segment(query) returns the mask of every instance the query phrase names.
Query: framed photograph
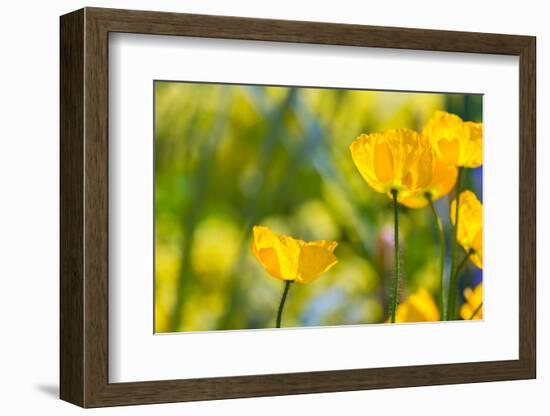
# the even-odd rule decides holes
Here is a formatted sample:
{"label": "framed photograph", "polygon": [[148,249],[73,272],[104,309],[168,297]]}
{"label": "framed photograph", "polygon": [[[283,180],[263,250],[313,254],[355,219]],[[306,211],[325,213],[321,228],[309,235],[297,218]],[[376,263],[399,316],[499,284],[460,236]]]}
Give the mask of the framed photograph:
{"label": "framed photograph", "polygon": [[535,285],[536,206],[535,147],[535,37],[525,36],[443,31],[92,8],[84,8],[61,17],[61,211],[60,398],[83,407],[94,407],[525,379],[536,378]]}

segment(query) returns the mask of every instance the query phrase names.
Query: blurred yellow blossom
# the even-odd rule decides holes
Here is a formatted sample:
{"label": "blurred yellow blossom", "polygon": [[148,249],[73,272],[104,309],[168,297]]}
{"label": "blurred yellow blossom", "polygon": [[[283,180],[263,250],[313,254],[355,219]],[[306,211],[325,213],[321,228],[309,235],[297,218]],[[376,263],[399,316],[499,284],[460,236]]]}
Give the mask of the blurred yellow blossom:
{"label": "blurred yellow blossom", "polygon": [[170,330],[170,318],[169,311],[166,310],[165,304],[160,302],[161,301],[156,301],[154,307],[155,305],[155,311],[154,315],[155,321],[154,329],[155,333],[159,333],[166,332]]}
{"label": "blurred yellow blossom", "polygon": [[367,183],[377,192],[386,193],[391,197],[390,192],[395,189],[398,193],[398,201],[418,195],[423,193],[432,180],[435,159],[432,148],[425,137],[410,129],[402,128],[403,129],[387,130],[383,133],[361,134],[350,146],[351,155],[358,170]]}
{"label": "blurred yellow blossom", "polygon": [[431,294],[424,288],[420,288],[397,306],[395,323],[406,322],[426,322],[439,321],[440,317],[440,313],[436,304]]}
{"label": "blurred yellow blossom", "polygon": [[156,298],[155,307],[155,332],[167,332],[170,328],[170,313],[176,302],[176,284],[180,266],[180,250],[176,244],[162,243],[157,241],[155,249],[155,294]]}
{"label": "blurred yellow blossom", "polygon": [[479,167],[482,163],[482,123],[466,122],[456,115],[441,111],[437,111],[432,118],[428,121],[423,130],[423,134],[428,137],[437,155],[448,164],[458,167],[465,167],[472,168]]}
{"label": "blurred yellow blossom", "polygon": [[456,183],[458,174],[458,169],[454,166],[448,165],[440,159],[436,157],[432,179],[428,186],[425,189],[424,193],[420,193],[400,200],[402,204],[410,208],[421,208],[427,206],[428,202],[427,195],[433,200],[436,200],[450,193]]}
{"label": "blurred yellow blossom", "polygon": [[340,236],[340,231],[337,224],[334,220],[331,212],[321,200],[313,200],[305,203],[298,207],[293,215],[292,222],[296,230],[313,239],[324,238],[334,240],[338,239]]}
{"label": "blurred yellow blossom", "polygon": [[[483,243],[482,234],[482,216],[483,208],[481,203],[477,197],[472,191],[466,190],[460,194],[459,215],[459,223],[457,233],[457,241],[466,251],[471,253],[469,257],[478,268],[482,269],[482,247]],[[455,224],[456,208],[456,199],[452,201],[450,209],[452,223]]]}
{"label": "blurred yellow blossom", "polygon": [[479,283],[473,290],[469,287],[464,290],[464,296],[467,302],[463,304],[460,309],[460,316],[465,320],[475,319],[473,320],[483,319],[483,309],[482,305],[483,299],[483,284]]}
{"label": "blurred yellow blossom", "polygon": [[219,277],[224,276],[229,273],[238,255],[240,237],[238,228],[233,222],[222,217],[211,217],[201,222],[195,232],[191,256],[192,264],[194,271],[200,275],[215,275]]}
{"label": "blurred yellow blossom", "polygon": [[254,255],[267,272],[276,278],[285,281],[294,281],[300,283],[309,283],[336,264],[337,260],[333,252],[337,245],[335,241],[322,240],[309,242],[278,234],[264,226],[253,226],[252,251]]}
{"label": "blurred yellow blossom", "polygon": [[206,328],[211,327],[216,324],[224,310],[223,294],[219,291],[201,291],[200,296],[190,296],[184,304],[184,309],[182,315],[182,321],[180,329],[191,328]]}

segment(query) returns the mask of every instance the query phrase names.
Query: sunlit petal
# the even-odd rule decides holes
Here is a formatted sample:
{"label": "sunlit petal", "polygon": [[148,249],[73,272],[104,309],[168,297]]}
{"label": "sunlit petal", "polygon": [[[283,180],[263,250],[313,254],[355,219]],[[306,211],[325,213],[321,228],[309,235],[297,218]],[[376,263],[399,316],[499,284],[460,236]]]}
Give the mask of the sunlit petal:
{"label": "sunlit petal", "polygon": [[432,180],[435,158],[434,153],[427,138],[412,130],[403,128],[404,129],[387,130],[383,133],[361,134],[350,146],[351,155],[355,165],[363,178],[376,192],[387,193],[393,190],[398,190],[399,199],[412,196],[424,191],[424,189]]}

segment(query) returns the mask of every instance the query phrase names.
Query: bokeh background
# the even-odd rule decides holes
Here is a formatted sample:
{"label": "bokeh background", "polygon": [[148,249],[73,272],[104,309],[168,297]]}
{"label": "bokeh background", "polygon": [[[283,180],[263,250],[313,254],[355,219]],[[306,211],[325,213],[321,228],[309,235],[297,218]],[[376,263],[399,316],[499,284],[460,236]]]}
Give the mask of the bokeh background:
{"label": "bokeh background", "polygon": [[[266,225],[279,233],[306,240],[327,239],[338,241],[336,266],[308,285],[293,284],[284,310],[283,327],[380,323],[386,321],[393,268],[393,228],[391,202],[387,196],[374,192],[363,180],[353,164],[348,147],[359,134],[404,127],[420,130],[436,110],[450,111],[469,121],[482,121],[482,95],[471,95],[213,84],[155,81],[155,332],[198,331],[262,328],[272,328],[284,283],[269,276],[253,256],[250,249],[251,227],[257,224]],[[401,299],[423,286],[438,300],[438,249],[436,229],[429,208],[411,209],[400,206],[400,243],[402,251]],[[482,200],[482,168],[465,170],[463,189],[470,188]],[[443,220],[448,247],[452,240],[449,216],[449,197],[436,201],[436,207]],[[468,263],[460,281],[462,287],[473,286],[482,280],[481,271]]]}

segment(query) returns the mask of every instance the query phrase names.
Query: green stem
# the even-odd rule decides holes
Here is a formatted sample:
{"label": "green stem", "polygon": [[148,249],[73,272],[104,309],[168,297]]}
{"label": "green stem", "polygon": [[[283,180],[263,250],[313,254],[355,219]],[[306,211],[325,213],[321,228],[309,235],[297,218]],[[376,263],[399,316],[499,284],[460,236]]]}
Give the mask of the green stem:
{"label": "green stem", "polygon": [[458,265],[455,271],[451,276],[449,287],[449,289],[451,292],[450,300],[448,306],[448,319],[446,320],[456,319],[456,303],[457,287],[458,277],[460,273],[463,268],[467,263],[469,258],[473,251],[468,251],[462,260]]}
{"label": "green stem", "polygon": [[483,304],[483,302],[481,302],[471,315],[469,319],[470,320],[472,320],[480,310],[482,308]]}
{"label": "green stem", "polygon": [[439,270],[440,274],[439,278],[440,286],[439,306],[440,306],[441,317],[446,316],[445,305],[446,307],[445,300],[444,280],[445,258],[445,242],[443,226],[441,219],[438,214],[432,199],[431,194],[426,194],[426,198],[428,201],[432,212],[434,217],[438,232],[440,249],[440,259]]}
{"label": "green stem", "polygon": [[290,286],[292,282],[291,280],[286,280],[284,289],[280,302],[277,314],[276,323],[276,328],[280,328],[281,326],[281,322],[282,314],[285,303],[288,293]]}
{"label": "green stem", "polygon": [[461,182],[463,172],[463,168],[459,166],[458,171],[458,175],[456,187],[456,191],[455,218],[455,223],[452,247],[451,255],[450,276],[450,281],[448,289],[448,294],[447,311],[446,320],[450,320],[451,313],[452,309],[451,308],[454,304],[456,296],[456,287],[453,286],[457,283],[453,281],[454,272],[456,263],[456,254],[458,242],[457,243],[457,238],[459,222],[459,206],[460,202]]}
{"label": "green stem", "polygon": [[394,272],[393,291],[393,295],[391,307],[391,323],[395,323],[396,312],[399,286],[400,265],[399,260],[399,238],[398,215],[398,206],[397,197],[398,191],[392,188],[391,193],[393,197],[394,211]]}

